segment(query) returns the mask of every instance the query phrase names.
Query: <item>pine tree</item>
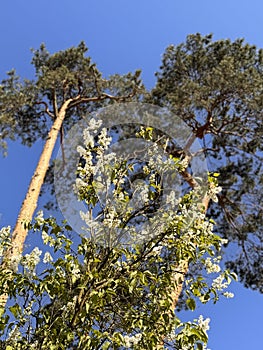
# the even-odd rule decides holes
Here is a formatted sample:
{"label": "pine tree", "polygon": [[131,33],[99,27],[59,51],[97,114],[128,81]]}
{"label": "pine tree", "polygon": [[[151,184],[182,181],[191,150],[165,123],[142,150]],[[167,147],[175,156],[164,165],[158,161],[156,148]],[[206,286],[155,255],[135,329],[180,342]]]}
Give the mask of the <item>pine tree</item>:
{"label": "pine tree", "polygon": [[228,260],[227,265],[235,270],[246,287],[263,291],[262,268],[262,204],[261,191],[263,182],[262,171],[262,151],[263,131],[262,127],[263,113],[263,50],[245,43],[242,38],[234,41],[226,40],[212,41],[212,35],[203,36],[196,34],[187,36],[186,42],[176,46],[169,46],[164,53],[160,71],[156,74],[157,82],[148,101],[169,108],[193,130],[194,137],[201,142],[211,171],[220,173],[219,182],[223,189],[222,193],[218,194],[218,203],[209,206],[209,214],[217,221],[220,234],[227,239],[235,252],[235,257]]}
{"label": "pine tree", "polygon": [[[0,105],[1,111],[0,128],[2,145],[5,146],[4,140],[8,138],[13,139],[20,139],[25,145],[32,145],[40,136],[46,140],[38,163],[19,213],[12,235],[12,244],[6,255],[6,263],[14,264],[22,253],[24,244],[28,231],[28,225],[31,221],[36,208],[41,189],[49,166],[53,150],[59,134],[63,135],[63,130],[69,128],[77,120],[96,108],[102,106],[107,100],[118,102],[129,100],[136,94],[139,84],[139,72],[121,77],[117,75],[107,80],[103,79],[101,74],[92,62],[90,58],[85,56],[87,49],[83,42],[78,46],[53,54],[49,54],[44,45],[34,52],[32,62],[35,68],[36,76],[34,80],[22,80],[12,71],[8,73],[8,78],[2,81],[0,88]],[[113,90],[115,95],[110,95]]]}

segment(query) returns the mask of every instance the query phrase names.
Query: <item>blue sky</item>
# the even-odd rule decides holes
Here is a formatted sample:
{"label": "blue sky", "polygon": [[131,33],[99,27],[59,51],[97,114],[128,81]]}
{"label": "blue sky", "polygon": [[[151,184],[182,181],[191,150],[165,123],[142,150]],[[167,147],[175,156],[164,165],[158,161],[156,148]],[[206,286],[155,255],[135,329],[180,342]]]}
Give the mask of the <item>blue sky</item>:
{"label": "blue sky", "polygon": [[[154,74],[160,65],[162,53],[169,44],[177,44],[185,40],[186,35],[198,32],[203,34],[214,33],[215,39],[244,37],[247,42],[263,48],[263,37],[261,28],[263,21],[263,2],[259,0],[223,0],[219,1],[199,0],[178,1],[174,0],[135,0],[131,1],[121,0],[77,0],[73,1],[65,0],[11,0],[2,2],[0,16],[0,44],[1,50],[0,79],[4,78],[5,71],[15,67],[18,73],[25,77],[32,77],[33,71],[30,64],[31,56],[30,48],[38,48],[41,43],[45,42],[49,51],[53,52],[75,45],[84,40],[89,48],[89,54],[104,74],[123,73],[141,68],[144,82],[150,89],[154,84]],[[234,350],[261,349],[263,297],[257,293],[243,288],[239,283],[230,288],[235,292],[235,299],[223,300],[216,305],[201,307],[194,313],[186,313],[191,319],[200,313],[211,318],[211,325],[209,347],[213,350]],[[8,157],[4,159],[0,157],[0,225],[14,224],[20,206],[39,156],[43,142],[39,141],[30,149],[16,143],[10,144]]]}

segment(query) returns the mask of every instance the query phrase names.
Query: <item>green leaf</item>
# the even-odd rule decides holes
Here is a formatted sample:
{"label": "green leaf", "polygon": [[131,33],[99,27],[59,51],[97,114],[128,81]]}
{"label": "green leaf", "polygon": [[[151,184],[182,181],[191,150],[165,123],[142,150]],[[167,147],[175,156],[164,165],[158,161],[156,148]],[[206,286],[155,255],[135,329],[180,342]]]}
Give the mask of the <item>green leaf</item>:
{"label": "green leaf", "polygon": [[110,344],[111,345],[109,341],[107,341],[103,344],[102,349],[102,350],[106,350],[110,348]]}
{"label": "green leaf", "polygon": [[17,303],[13,305],[14,306],[9,307],[9,309],[16,318],[20,315],[21,315],[21,308]]}
{"label": "green leaf", "polygon": [[195,300],[192,298],[188,298],[186,301],[187,306],[190,310],[194,311],[192,310],[195,310],[196,306]]}

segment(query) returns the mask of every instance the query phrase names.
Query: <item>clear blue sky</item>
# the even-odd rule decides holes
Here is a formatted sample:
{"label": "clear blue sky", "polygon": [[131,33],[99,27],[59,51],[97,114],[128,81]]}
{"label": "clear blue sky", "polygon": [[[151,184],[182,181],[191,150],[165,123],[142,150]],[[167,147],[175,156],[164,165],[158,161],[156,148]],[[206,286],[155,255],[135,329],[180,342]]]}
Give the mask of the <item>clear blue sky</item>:
{"label": "clear blue sky", "polygon": [[[144,81],[148,88],[154,85],[154,72],[158,70],[164,50],[169,44],[177,44],[184,40],[187,34],[199,32],[203,34],[214,33],[214,39],[243,37],[250,43],[263,48],[262,24],[263,20],[263,0],[213,0],[184,0],[135,0],[131,1],[121,0],[70,0],[10,0],[2,1],[0,16],[0,44],[1,50],[0,81],[4,76],[4,72],[15,67],[20,75],[30,77],[33,73],[30,63],[31,57],[30,48],[38,48],[43,41],[51,52],[76,45],[83,39],[90,49],[89,53],[100,69],[105,75],[133,71],[138,68],[142,68]],[[248,290],[237,284],[232,287],[236,298],[219,302],[216,306],[200,307],[194,315],[202,314],[211,318],[211,325],[209,347],[213,350],[233,350],[262,349],[262,326],[263,296]],[[14,223],[42,147],[40,140],[31,150],[14,143],[10,145],[9,154],[5,160],[0,157],[0,226]],[[194,317],[193,313],[188,313],[190,318]]]}

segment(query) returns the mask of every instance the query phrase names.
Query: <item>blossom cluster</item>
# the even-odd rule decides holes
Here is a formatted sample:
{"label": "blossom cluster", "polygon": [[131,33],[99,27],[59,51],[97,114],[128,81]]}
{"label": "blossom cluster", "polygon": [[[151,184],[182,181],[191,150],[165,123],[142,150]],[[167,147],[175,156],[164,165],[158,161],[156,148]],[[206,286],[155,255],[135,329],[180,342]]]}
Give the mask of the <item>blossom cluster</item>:
{"label": "blossom cluster", "polygon": [[215,273],[217,273],[221,271],[221,268],[218,263],[221,259],[221,256],[218,260],[218,258],[214,258],[212,261],[211,257],[207,257],[205,261],[204,266],[208,274]]}
{"label": "blossom cluster", "polygon": [[130,348],[139,343],[142,337],[142,334],[141,333],[137,333],[137,334],[133,336],[125,335],[124,338],[124,345],[126,348]]}
{"label": "blossom cluster", "polygon": [[[203,257],[207,254],[213,255],[212,251],[217,250],[224,242],[213,234],[214,222],[207,219],[199,199],[204,197],[204,188],[198,187],[180,199],[177,192],[174,188],[164,193],[158,181],[158,176],[163,180],[167,172],[178,172],[187,167],[187,160],[182,161],[165,155],[158,145],[154,143],[145,149],[146,157],[141,164],[130,161],[127,154],[123,157],[110,150],[112,139],[109,135],[106,128],[101,128],[102,122],[92,119],[87,129],[83,131],[84,147],[78,146],[78,152],[84,161],[78,165],[78,175],[75,185],[76,192],[80,195],[80,199],[86,201],[88,210],[79,214],[87,225],[91,236],[101,243],[100,239],[111,236],[118,241],[120,237],[135,235],[140,231],[140,239],[136,239],[136,244],[142,240],[155,238],[169,227],[175,228],[174,232],[178,233],[178,227],[180,227],[180,243],[176,244],[179,249],[191,250],[190,254],[197,261],[202,261],[207,274],[218,274],[222,271],[219,265],[220,258]],[[202,291],[199,298],[203,302],[207,302],[207,296],[213,288],[213,293],[225,290],[230,283],[222,273],[213,280],[211,288],[205,282],[200,284]],[[164,255],[174,244],[175,240],[172,236],[174,229],[170,229],[171,236],[164,238],[163,242],[149,250],[149,257],[153,258]],[[150,205],[160,194],[163,202],[153,215],[148,217],[142,209]],[[125,347],[130,348],[138,344],[142,336],[140,333],[135,335],[124,335]],[[210,181],[207,194],[213,201],[217,201],[217,194],[222,190],[217,185],[216,181]],[[200,316],[194,325],[205,333],[209,330],[209,320]],[[140,166],[142,175],[134,177],[137,181],[130,180]],[[80,272],[77,267],[71,271],[77,279]],[[143,211],[139,220],[130,220]],[[224,292],[225,297],[231,297],[232,293]],[[148,219],[148,224],[144,224],[144,218]],[[202,349],[206,349],[204,340]],[[86,194],[81,197],[81,193]],[[188,349],[186,344],[184,349]]]}
{"label": "blossom cluster", "polygon": [[221,192],[222,191],[222,187],[218,186],[217,186],[215,182],[210,182],[209,185],[208,195],[211,200],[215,202],[218,202],[218,199],[217,194]]}
{"label": "blossom cluster", "polygon": [[5,250],[10,243],[10,237],[11,227],[9,226],[5,227],[2,227],[0,230],[0,258],[2,258]]}
{"label": "blossom cluster", "polygon": [[208,318],[204,319],[203,315],[200,315],[197,321],[199,327],[205,332],[207,332],[210,328],[209,324],[210,322],[210,318]]}
{"label": "blossom cluster", "polygon": [[[175,208],[178,203],[178,193],[172,189],[163,195],[161,206],[155,216],[150,218],[147,225],[141,224],[138,232],[138,220],[131,220],[131,217],[140,217],[142,223],[147,217],[145,210],[146,207],[151,205],[155,197],[159,197],[162,190],[156,176],[157,175],[162,178],[165,176],[165,172],[178,171],[178,165],[176,160],[164,156],[164,150],[161,150],[156,143],[151,144],[145,148],[145,156],[141,170],[142,174],[136,181],[130,181],[129,176],[134,173],[136,178],[136,172],[140,166],[140,162],[129,160],[129,156],[118,155],[109,149],[112,139],[108,134],[106,128],[101,128],[102,124],[101,121],[91,119],[89,126],[83,131],[84,146],[78,146],[77,150],[84,161],[78,167],[78,176],[75,183],[75,190],[81,200],[87,201],[88,207],[87,212],[81,211],[80,215],[82,219],[87,225],[89,234],[97,240],[101,242],[107,233],[112,236],[113,240],[119,241],[118,236],[135,237],[140,232],[139,236],[151,238],[153,234],[157,236],[168,223],[167,214],[175,217]],[[84,194],[88,192],[89,194],[88,198]],[[129,228],[126,226],[129,221]],[[97,215],[98,211],[102,214]]]}
{"label": "blossom cluster", "polygon": [[37,247],[36,247],[29,253],[24,255],[21,261],[22,267],[23,265],[25,269],[32,273],[35,273],[35,269],[37,265],[38,265],[40,261],[40,257],[42,253],[42,251]]}
{"label": "blossom cluster", "polygon": [[[225,279],[225,278],[224,274],[221,274],[213,280],[212,284],[212,288],[213,288],[219,291],[223,291],[224,289],[228,288],[228,287],[231,282],[231,280],[229,279]],[[228,292],[224,292],[224,295],[229,298],[233,297],[235,295],[232,293]]]}

